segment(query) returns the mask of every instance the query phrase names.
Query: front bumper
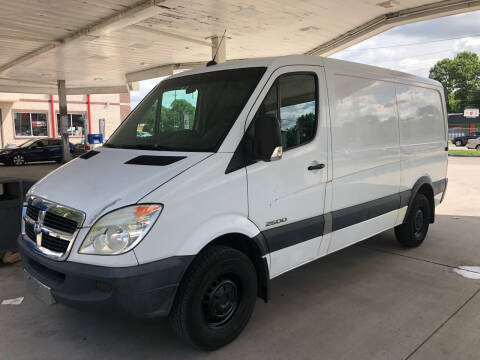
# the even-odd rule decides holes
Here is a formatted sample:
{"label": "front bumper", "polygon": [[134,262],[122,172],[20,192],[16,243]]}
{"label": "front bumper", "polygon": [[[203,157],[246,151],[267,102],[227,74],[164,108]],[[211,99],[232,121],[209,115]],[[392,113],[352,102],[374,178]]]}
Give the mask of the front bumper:
{"label": "front bumper", "polygon": [[0,163],[2,163],[7,164],[11,162],[11,155],[9,154],[1,154],[0,157]]}
{"label": "front bumper", "polygon": [[19,236],[19,247],[22,257],[24,270],[31,276],[51,289],[51,294],[56,302],[78,307],[110,310],[116,308],[139,317],[153,317],[166,316],[169,312],[181,279],[193,256],[177,256],[142,265],[127,267],[108,267],[64,261],[57,261],[49,259],[35,252],[29,248],[25,239]]}

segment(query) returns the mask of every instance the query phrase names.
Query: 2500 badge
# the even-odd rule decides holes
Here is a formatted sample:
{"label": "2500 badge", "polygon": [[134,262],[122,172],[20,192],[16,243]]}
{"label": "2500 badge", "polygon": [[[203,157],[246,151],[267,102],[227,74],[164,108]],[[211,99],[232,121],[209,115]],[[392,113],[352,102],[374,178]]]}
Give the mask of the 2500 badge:
{"label": "2500 badge", "polygon": [[282,219],[277,219],[269,221],[267,221],[265,226],[267,227],[270,226],[285,222],[287,222],[287,218],[280,218]]}

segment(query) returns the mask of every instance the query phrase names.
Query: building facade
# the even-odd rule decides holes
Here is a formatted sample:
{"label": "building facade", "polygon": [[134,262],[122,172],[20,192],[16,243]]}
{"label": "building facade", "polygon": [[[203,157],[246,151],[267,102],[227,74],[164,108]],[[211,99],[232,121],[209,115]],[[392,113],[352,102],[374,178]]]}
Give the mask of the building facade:
{"label": "building facade", "polygon": [[449,141],[456,137],[460,136],[464,136],[474,132],[480,132],[480,117],[470,118],[466,118],[463,113],[452,113],[448,115],[448,135]]}
{"label": "building facade", "polygon": [[[0,93],[0,148],[9,146],[18,145],[32,138],[53,137],[59,137],[59,105],[57,95],[23,94]],[[68,127],[71,142],[76,143],[82,140],[85,135],[86,127],[90,126],[90,133],[103,133],[105,138],[109,137],[130,112],[130,94],[120,94],[67,95]]]}

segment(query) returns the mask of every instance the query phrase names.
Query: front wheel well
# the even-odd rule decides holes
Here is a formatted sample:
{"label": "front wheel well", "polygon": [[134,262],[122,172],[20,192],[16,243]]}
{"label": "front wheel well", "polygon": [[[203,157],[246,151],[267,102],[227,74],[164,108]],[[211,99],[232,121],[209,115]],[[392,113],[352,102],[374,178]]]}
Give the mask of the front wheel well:
{"label": "front wheel well", "polygon": [[267,261],[263,256],[264,254],[260,246],[256,244],[255,240],[243,234],[237,233],[232,233],[230,234],[223,235],[208,243],[202,250],[202,251],[212,246],[221,245],[230,247],[242,252],[251,260],[255,267],[257,273],[258,285],[258,290],[257,295],[266,302],[268,302],[269,296],[269,271]]}

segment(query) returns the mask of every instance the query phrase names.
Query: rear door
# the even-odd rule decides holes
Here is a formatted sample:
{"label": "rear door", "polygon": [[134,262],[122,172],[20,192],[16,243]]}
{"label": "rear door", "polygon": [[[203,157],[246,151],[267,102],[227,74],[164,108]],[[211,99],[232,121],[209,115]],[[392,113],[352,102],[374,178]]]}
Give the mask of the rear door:
{"label": "rear door", "polygon": [[61,159],[62,155],[62,151],[61,140],[59,139],[51,139],[49,140],[48,141],[48,145],[45,149],[45,160],[54,161],[52,160],[57,160]]}
{"label": "rear door", "polygon": [[43,161],[45,158],[45,150],[47,145],[47,141],[45,140],[38,140],[35,142],[26,150],[25,155],[28,161]]}
{"label": "rear door", "polygon": [[274,116],[279,120],[282,132],[283,157],[279,161],[267,162],[258,162],[247,166],[249,210],[249,217],[262,231],[268,244],[270,253],[270,273],[272,277],[314,259],[317,255],[324,228],[323,212],[324,208],[325,186],[327,178],[327,147],[324,105],[320,101],[325,93],[323,68],[319,66],[287,66],[281,68],[272,75],[249,116],[249,120],[264,116]]}

